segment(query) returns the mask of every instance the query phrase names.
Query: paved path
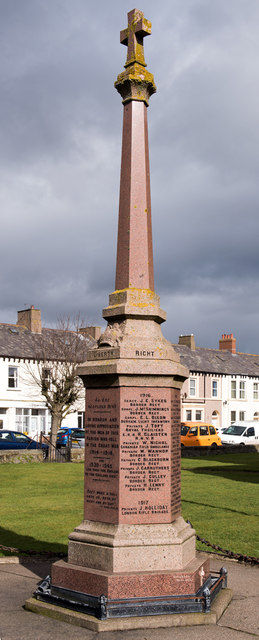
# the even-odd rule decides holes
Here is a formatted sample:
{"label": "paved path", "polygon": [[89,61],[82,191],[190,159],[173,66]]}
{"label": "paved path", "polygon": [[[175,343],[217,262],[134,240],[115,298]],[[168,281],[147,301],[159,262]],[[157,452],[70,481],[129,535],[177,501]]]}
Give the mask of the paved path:
{"label": "paved path", "polygon": [[233,600],[217,624],[214,626],[128,631],[106,632],[98,633],[73,626],[66,623],[43,617],[24,610],[23,605],[26,599],[31,596],[38,582],[50,572],[50,563],[46,561],[27,560],[23,564],[0,562],[0,640],[64,640],[68,639],[79,640],[137,640],[206,640],[251,640],[259,635],[259,568],[245,565],[211,556],[211,569],[217,570],[222,566],[227,566],[229,574],[228,585],[233,591]]}

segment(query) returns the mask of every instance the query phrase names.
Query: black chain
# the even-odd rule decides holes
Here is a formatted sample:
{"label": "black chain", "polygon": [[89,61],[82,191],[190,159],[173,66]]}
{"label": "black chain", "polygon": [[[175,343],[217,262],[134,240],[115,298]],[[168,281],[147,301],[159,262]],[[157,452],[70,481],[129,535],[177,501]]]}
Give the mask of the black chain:
{"label": "black chain", "polygon": [[46,559],[54,557],[57,557],[62,558],[67,556],[67,554],[58,552],[47,551],[25,550],[17,549],[17,548],[0,545],[0,551],[6,551],[11,553],[15,553],[19,555],[34,556],[40,556],[45,558]]}
{"label": "black chain", "polygon": [[[207,540],[203,538],[196,534],[196,539],[205,545],[213,549],[221,554],[222,556],[235,559],[241,562],[253,564],[259,564],[259,558],[246,555],[242,554],[236,554],[230,550],[221,548],[219,545],[215,545],[211,543]],[[64,558],[68,554],[48,551],[24,550],[19,549],[2,545],[0,545],[0,550],[9,552],[10,553],[23,554],[29,556],[38,556],[43,557],[47,559],[54,557]],[[186,521],[193,529],[193,526],[189,520]]]}
{"label": "black chain", "polygon": [[[212,543],[196,534],[196,540],[200,541],[203,544],[215,550],[221,554],[222,556],[235,559],[239,561],[239,562],[243,562],[253,564],[259,564],[259,558],[257,557],[252,557],[247,555],[241,554],[237,554],[230,550],[221,548],[219,545],[212,544]],[[188,520],[186,521],[193,529],[193,527],[192,523]]]}

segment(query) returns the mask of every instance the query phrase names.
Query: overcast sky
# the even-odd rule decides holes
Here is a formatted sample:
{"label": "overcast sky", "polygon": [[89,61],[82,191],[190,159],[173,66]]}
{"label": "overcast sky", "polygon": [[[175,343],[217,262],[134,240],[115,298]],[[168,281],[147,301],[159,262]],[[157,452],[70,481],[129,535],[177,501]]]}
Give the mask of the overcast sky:
{"label": "overcast sky", "polygon": [[[108,294],[114,290],[123,104],[112,84],[126,61],[126,49],[119,41],[120,30],[127,26],[127,14],[134,6],[123,0],[0,0],[0,172],[1,249],[0,254],[0,322],[16,322],[17,311],[32,304],[41,309],[45,326],[53,325],[59,315],[81,312],[89,324],[105,325],[100,311],[108,304]],[[238,350],[259,354],[259,250],[259,73],[259,0],[143,0],[138,6],[152,23],[152,36],[144,39],[147,68],[154,74],[157,90],[148,108],[155,277],[155,288],[167,313],[164,334],[173,342],[177,342],[179,334],[194,333],[197,346],[217,347],[221,333],[234,332]]]}

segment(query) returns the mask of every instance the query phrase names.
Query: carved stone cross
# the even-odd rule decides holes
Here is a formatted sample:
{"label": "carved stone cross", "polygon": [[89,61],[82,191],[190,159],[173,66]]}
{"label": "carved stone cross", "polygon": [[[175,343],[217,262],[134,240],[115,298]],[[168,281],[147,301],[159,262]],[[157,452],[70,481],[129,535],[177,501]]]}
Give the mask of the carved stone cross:
{"label": "carved stone cross", "polygon": [[143,39],[146,36],[151,34],[151,22],[145,19],[143,12],[137,9],[134,9],[128,13],[128,27],[120,32],[120,42],[128,47],[127,58],[125,65],[125,67],[136,62],[144,66],[145,66]]}

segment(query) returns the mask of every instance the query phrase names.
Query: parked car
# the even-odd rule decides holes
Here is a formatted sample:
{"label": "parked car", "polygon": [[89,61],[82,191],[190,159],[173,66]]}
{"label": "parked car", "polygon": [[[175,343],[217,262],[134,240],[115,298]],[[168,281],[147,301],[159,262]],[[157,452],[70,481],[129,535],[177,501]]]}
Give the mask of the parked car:
{"label": "parked car", "polygon": [[204,446],[214,448],[222,445],[221,440],[216,431],[216,428],[212,425],[208,423],[198,422],[186,422],[181,424],[181,446],[192,447]]}
{"label": "parked car", "polygon": [[226,429],[222,435],[222,444],[227,446],[235,444],[238,445],[259,445],[259,422],[255,421],[244,421],[240,422],[236,422],[231,425]]}
{"label": "parked car", "polygon": [[218,427],[215,427],[217,432],[217,433],[221,439],[222,441],[222,434],[226,431],[227,427],[222,428]]}
{"label": "parked car", "polygon": [[41,444],[23,433],[15,431],[7,430],[0,430],[0,450],[8,450],[13,449],[17,450],[26,449],[42,449],[43,457],[47,457],[48,453],[48,445],[44,443]]}
{"label": "parked car", "polygon": [[74,428],[68,428],[64,427],[59,430],[57,434],[57,438],[56,445],[57,448],[61,448],[62,446],[66,446],[69,444],[69,440],[70,436],[71,438],[72,447],[85,447],[85,433],[84,429]]}

